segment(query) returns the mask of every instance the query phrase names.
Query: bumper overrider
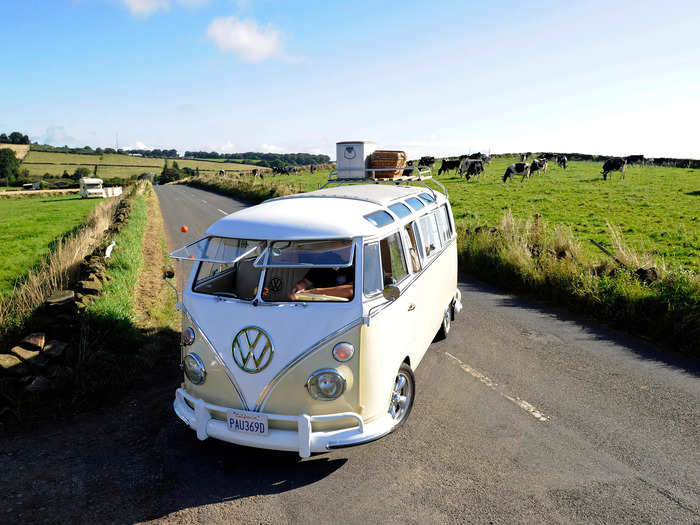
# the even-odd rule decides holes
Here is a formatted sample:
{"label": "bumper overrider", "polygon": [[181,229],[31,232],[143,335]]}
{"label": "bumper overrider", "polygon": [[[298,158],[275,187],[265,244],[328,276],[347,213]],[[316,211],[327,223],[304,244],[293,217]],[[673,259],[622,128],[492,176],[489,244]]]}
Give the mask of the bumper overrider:
{"label": "bumper overrider", "polygon": [[[226,412],[228,408],[206,402],[189,394],[180,387],[176,392],[173,408],[178,417],[192,429],[196,431],[198,439],[203,440],[209,437],[245,446],[275,450],[296,451],[302,457],[309,457],[311,453],[325,452],[332,449],[348,447],[363,444],[383,437],[393,429],[393,421],[388,413],[379,419],[365,424],[360,415],[353,412],[319,415],[301,414],[297,416],[256,412],[272,421],[296,422],[298,430],[269,429],[268,435],[262,436],[238,432],[229,430],[225,421],[213,418],[211,412]],[[358,425],[345,429],[313,432],[312,422],[325,422],[341,419],[355,419]]]}

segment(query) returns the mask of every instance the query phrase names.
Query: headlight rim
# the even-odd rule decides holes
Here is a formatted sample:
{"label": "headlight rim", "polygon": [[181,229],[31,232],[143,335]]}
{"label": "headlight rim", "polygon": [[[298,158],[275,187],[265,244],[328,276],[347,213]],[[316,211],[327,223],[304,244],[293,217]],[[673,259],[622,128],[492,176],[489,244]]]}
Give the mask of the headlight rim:
{"label": "headlight rim", "polygon": [[[333,401],[338,399],[345,393],[347,386],[347,381],[344,375],[339,370],[332,368],[322,368],[324,369],[319,369],[312,373],[308,378],[305,386],[310,396],[316,400],[323,401]],[[312,386],[313,381],[323,374],[327,374],[327,373],[331,374],[339,378],[341,387],[338,393],[333,397],[328,397],[321,395],[317,388]]]}
{"label": "headlight rim", "polygon": [[[183,346],[191,346],[195,341],[196,337],[196,333],[193,327],[189,326],[182,331],[182,342]],[[190,337],[188,341],[187,333],[191,333],[191,339]]]}
{"label": "headlight rim", "polygon": [[[198,354],[194,353],[188,353],[183,360],[184,369],[184,373],[187,378],[192,384],[196,385],[200,385],[204,383],[206,379],[207,374],[206,369],[203,362],[201,358]],[[196,365],[200,368],[201,372],[201,379],[198,381],[193,380],[193,379],[188,372],[187,359],[191,357],[195,361]]]}

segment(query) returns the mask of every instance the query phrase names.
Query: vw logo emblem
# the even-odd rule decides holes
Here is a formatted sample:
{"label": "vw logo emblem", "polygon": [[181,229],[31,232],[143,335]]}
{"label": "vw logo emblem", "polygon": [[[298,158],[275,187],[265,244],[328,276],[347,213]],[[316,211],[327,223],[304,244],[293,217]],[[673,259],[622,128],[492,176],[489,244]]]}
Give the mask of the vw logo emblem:
{"label": "vw logo emblem", "polygon": [[242,329],[236,335],[233,340],[232,348],[233,358],[238,367],[248,373],[259,373],[267,367],[273,356],[274,351],[272,343],[268,335],[262,329],[251,326]]}
{"label": "vw logo emblem", "polygon": [[350,160],[354,159],[356,156],[356,152],[354,146],[347,146],[344,151],[344,158]]}

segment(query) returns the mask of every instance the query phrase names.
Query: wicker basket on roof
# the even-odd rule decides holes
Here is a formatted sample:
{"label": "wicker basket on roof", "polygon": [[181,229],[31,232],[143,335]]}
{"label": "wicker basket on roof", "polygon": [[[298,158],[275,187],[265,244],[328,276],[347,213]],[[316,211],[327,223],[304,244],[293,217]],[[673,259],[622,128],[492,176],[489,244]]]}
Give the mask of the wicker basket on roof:
{"label": "wicker basket on roof", "polygon": [[379,179],[393,179],[401,177],[407,161],[407,157],[405,151],[379,150],[375,150],[370,157],[370,162],[371,168],[378,169],[393,169],[390,171],[379,171],[375,172],[375,177]]}

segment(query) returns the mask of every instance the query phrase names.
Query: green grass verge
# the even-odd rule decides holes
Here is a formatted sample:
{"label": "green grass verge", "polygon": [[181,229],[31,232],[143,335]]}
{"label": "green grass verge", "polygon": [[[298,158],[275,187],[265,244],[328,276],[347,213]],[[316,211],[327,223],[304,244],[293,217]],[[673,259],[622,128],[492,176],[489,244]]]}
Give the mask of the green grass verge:
{"label": "green grass verge", "polygon": [[58,238],[77,229],[100,200],[96,199],[81,199],[74,195],[49,196],[45,195],[14,199],[0,199],[0,274],[0,296],[11,292],[15,284],[25,276],[28,269],[37,265],[44,257],[49,256]]}
{"label": "green grass verge", "polygon": [[142,194],[135,197],[126,227],[114,239],[116,243],[107,267],[110,278],[105,284],[101,293],[96,300],[90,303],[87,309],[87,313],[95,316],[109,318],[117,322],[131,322],[134,310],[131,294],[137,280],[139,270],[143,263],[141,246],[147,220],[145,196]]}

